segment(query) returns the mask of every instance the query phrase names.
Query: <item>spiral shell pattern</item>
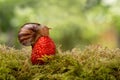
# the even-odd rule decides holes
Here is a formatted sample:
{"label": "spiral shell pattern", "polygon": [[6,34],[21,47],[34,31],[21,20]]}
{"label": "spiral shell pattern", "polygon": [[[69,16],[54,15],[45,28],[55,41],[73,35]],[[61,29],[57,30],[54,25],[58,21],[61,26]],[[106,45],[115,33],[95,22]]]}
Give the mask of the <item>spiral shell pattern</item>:
{"label": "spiral shell pattern", "polygon": [[26,46],[29,46],[34,44],[38,37],[40,37],[40,35],[39,31],[41,27],[41,24],[35,23],[27,23],[23,25],[20,30],[18,34],[18,39],[20,43]]}

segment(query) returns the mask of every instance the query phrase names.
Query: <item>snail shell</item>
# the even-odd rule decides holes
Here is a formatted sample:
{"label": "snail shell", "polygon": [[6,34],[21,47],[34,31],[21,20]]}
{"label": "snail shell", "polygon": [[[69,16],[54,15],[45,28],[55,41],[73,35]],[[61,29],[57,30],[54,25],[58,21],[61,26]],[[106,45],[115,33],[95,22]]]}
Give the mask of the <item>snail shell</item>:
{"label": "snail shell", "polygon": [[20,42],[22,44],[26,46],[30,46],[30,45],[34,44],[35,40],[38,34],[40,36],[39,32],[40,26],[40,24],[36,23],[27,23],[23,25],[20,30],[18,34],[18,39]]}
{"label": "snail shell", "polygon": [[33,46],[37,39],[42,36],[48,36],[49,34],[49,29],[51,29],[47,27],[38,23],[27,23],[23,25],[20,30],[18,34],[18,39],[20,43],[26,46],[28,46],[32,45]]}

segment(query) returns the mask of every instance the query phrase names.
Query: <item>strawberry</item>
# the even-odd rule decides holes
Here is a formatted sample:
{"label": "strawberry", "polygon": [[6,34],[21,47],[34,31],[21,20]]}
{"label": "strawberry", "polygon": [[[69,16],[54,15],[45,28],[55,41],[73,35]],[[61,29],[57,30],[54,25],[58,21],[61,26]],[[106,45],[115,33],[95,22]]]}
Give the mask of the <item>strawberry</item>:
{"label": "strawberry", "polygon": [[51,38],[48,36],[41,36],[43,37],[39,37],[39,38],[33,46],[32,49],[31,60],[32,64],[43,64],[47,61],[45,59],[49,60],[50,59],[52,55],[54,55],[56,50],[55,45]]}

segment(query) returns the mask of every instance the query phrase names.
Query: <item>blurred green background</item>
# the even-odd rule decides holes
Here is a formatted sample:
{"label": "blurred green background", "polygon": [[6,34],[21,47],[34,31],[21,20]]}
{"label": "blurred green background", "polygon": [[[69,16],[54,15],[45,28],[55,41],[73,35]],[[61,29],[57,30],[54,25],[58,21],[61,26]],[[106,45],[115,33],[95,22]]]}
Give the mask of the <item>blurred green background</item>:
{"label": "blurred green background", "polygon": [[54,40],[57,46],[61,45],[62,49],[66,50],[71,49],[75,47],[83,47],[86,45],[95,44],[99,44],[103,46],[106,46],[111,48],[120,47],[120,0],[58,0],[9,0],[0,0],[0,44],[5,44],[16,48],[20,48],[21,46],[17,38],[18,32],[20,28],[24,23],[31,22],[38,22],[38,23],[46,25],[52,28],[52,30],[50,31],[52,39]]}

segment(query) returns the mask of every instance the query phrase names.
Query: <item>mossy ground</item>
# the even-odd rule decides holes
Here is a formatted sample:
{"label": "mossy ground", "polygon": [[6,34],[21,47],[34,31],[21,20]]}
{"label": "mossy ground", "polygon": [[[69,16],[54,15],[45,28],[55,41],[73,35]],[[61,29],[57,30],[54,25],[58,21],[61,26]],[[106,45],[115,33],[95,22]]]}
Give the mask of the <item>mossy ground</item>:
{"label": "mossy ground", "polygon": [[20,50],[17,50],[13,48],[7,47],[3,45],[0,45],[0,80],[120,80],[120,49],[114,49],[104,48],[100,46],[89,46],[82,50],[75,48],[70,51],[61,51],[58,47],[57,52],[54,58],[43,65],[32,65],[30,61],[31,49],[32,48],[26,47]]}

